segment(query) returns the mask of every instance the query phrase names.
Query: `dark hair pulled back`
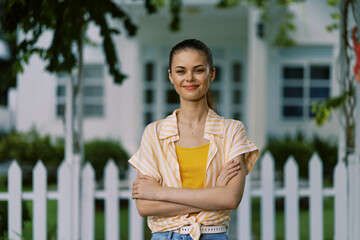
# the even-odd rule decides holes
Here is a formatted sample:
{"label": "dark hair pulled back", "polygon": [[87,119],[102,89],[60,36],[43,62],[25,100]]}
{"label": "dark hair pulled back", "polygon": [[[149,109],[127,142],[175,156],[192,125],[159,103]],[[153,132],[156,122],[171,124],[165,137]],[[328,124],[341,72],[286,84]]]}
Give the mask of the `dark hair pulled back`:
{"label": "dark hair pulled back", "polygon": [[[205,56],[211,71],[214,67],[213,66],[213,59],[211,50],[202,41],[195,39],[187,39],[175,45],[170,52],[169,61],[169,70],[171,73],[171,67],[174,55],[180,52],[188,50],[195,50],[199,52]],[[215,110],[214,102],[211,96],[210,89],[209,89],[206,95],[207,103],[208,107],[214,110]]]}

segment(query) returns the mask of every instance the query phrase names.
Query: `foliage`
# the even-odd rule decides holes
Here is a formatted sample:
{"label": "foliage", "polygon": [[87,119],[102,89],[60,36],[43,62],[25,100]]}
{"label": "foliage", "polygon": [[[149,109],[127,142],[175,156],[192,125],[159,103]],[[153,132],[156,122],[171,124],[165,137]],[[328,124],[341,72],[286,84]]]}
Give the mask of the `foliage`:
{"label": "foliage", "polygon": [[296,32],[296,27],[294,23],[294,15],[286,6],[292,3],[296,3],[296,0],[279,0],[275,1],[265,0],[248,0],[244,1],[238,0],[220,0],[217,5],[218,8],[231,8],[236,6],[242,2],[245,2],[259,9],[261,13],[261,18],[264,23],[272,24],[272,21],[279,18],[279,14],[272,16],[272,9],[277,6],[282,7],[285,11],[284,17],[282,19],[281,23],[279,24],[277,33],[273,41],[273,45],[277,47],[290,47],[296,45],[295,40],[291,37],[291,33]]}
{"label": "foliage", "polygon": [[281,174],[283,173],[283,169],[286,162],[289,157],[292,156],[294,157],[299,166],[299,176],[304,178],[308,178],[308,173],[307,169],[308,163],[311,157],[315,150],[311,143],[306,141],[302,134],[298,134],[294,139],[289,135],[285,136],[283,139],[279,138],[271,137],[268,142],[265,148],[267,150],[271,153],[275,160],[275,167],[277,172]]}
{"label": "foliage", "polygon": [[329,118],[332,111],[341,107],[347,100],[347,98],[353,96],[354,92],[344,92],[340,95],[332,98],[330,98],[322,102],[317,101],[312,104],[311,112],[316,114],[315,115],[314,120],[316,124],[320,126],[327,122],[328,118]]}
{"label": "foliage", "polygon": [[[50,136],[40,136],[36,129],[33,129],[25,133],[20,133],[12,131],[6,136],[1,139],[0,144],[0,162],[3,162],[16,159],[20,165],[24,168],[28,165],[28,169],[32,169],[38,160],[42,160],[50,169],[56,169],[64,158],[64,143],[63,139],[51,140]],[[90,162],[96,171],[96,179],[101,180],[103,176],[103,169],[109,159],[113,159],[118,166],[120,171],[120,177],[123,178],[128,167],[128,155],[119,142],[114,140],[108,139],[106,140],[96,139],[85,143],[85,161]],[[24,170],[24,180],[26,184],[31,183],[31,173],[27,174]],[[48,178],[52,177],[51,181],[56,181],[54,174],[49,174]]]}
{"label": "foliage", "polygon": [[296,44],[295,40],[290,37],[290,33],[293,32],[297,31],[296,30],[295,24],[293,23],[295,14],[289,12],[285,14],[284,21],[280,24],[279,29],[274,41],[274,45],[278,47],[288,47],[295,46]]}
{"label": "foliage", "polygon": [[[21,0],[7,0],[0,5],[1,15],[1,25],[4,32],[11,33],[21,30],[25,33],[25,38],[20,41],[15,50],[17,58],[14,64],[14,68],[15,72],[23,72],[23,65],[28,63],[30,58],[33,54],[37,54],[47,63],[46,68],[49,72],[70,72],[77,66],[77,49],[73,47],[82,41],[84,30],[88,24],[93,23],[100,27],[101,36],[103,37],[103,47],[111,76],[113,76],[116,83],[121,83],[126,76],[120,72],[119,63],[117,58],[116,51],[111,36],[114,34],[120,34],[119,30],[109,26],[107,16],[111,17],[122,22],[129,35],[133,36],[136,32],[136,27],[131,20],[127,13],[111,0],[103,0],[100,5],[96,0],[83,1],[78,0],[39,1],[35,0],[22,1]],[[48,48],[40,46],[38,42],[43,33],[50,32],[53,34],[51,43]]]}
{"label": "foliage", "polygon": [[159,9],[163,7],[169,2],[169,10],[171,14],[171,19],[169,24],[169,28],[170,30],[175,32],[180,30],[181,28],[181,21],[180,14],[182,10],[182,5],[184,3],[180,0],[146,0],[145,2],[145,6],[148,14],[152,14],[156,13]]}
{"label": "foliage", "polygon": [[56,166],[63,160],[64,156],[64,146],[63,141],[59,140],[55,142],[51,140],[50,136],[40,136],[36,129],[33,129],[28,132],[24,133],[19,133],[12,130],[8,135],[1,139],[0,144],[0,162],[16,159],[20,165],[27,165],[31,167],[35,165],[38,160],[42,160],[45,163],[49,165]]}
{"label": "foliage", "polygon": [[114,160],[119,169],[120,173],[120,177],[122,180],[125,176],[125,173],[128,167],[128,163],[127,160],[129,159],[128,155],[120,144],[120,143],[114,140],[109,139],[105,140],[96,139],[85,143],[85,161],[91,163],[93,167],[96,171],[96,181],[102,180],[104,171],[103,170],[109,159]]}
{"label": "foliage", "polygon": [[282,138],[272,137],[271,136],[265,148],[265,151],[270,151],[275,160],[275,167],[278,174],[283,175],[283,169],[286,162],[289,157],[293,156],[297,163],[299,167],[299,176],[302,178],[308,178],[308,166],[310,159],[313,154],[317,152],[323,163],[324,177],[331,181],[333,174],[333,170],[337,162],[337,146],[335,140],[327,139],[323,139],[315,135],[312,140],[307,140],[304,135],[299,131],[295,137],[288,135]]}
{"label": "foliage", "polygon": [[14,56],[14,51],[16,44],[16,34],[10,34],[6,37],[5,41],[8,43],[10,51],[10,55],[10,59],[4,60],[0,60],[0,105],[2,105],[7,106],[8,102],[8,89],[12,87],[16,87],[16,77],[13,75],[12,70],[12,65],[14,61],[13,57],[11,57],[12,56]]}

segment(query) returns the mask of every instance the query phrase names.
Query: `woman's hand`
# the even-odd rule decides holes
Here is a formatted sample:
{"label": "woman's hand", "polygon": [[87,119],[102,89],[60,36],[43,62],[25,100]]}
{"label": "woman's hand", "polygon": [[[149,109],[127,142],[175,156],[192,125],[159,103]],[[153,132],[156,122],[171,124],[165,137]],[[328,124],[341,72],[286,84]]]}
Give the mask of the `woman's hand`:
{"label": "woman's hand", "polygon": [[139,173],[138,177],[136,181],[134,181],[132,191],[132,198],[135,199],[158,200],[156,197],[159,192],[162,188],[160,184],[153,178]]}
{"label": "woman's hand", "polygon": [[227,162],[223,169],[221,171],[217,178],[216,183],[216,185],[217,187],[222,186],[226,186],[231,179],[237,175],[241,168],[241,166],[240,161],[232,160],[228,162]]}

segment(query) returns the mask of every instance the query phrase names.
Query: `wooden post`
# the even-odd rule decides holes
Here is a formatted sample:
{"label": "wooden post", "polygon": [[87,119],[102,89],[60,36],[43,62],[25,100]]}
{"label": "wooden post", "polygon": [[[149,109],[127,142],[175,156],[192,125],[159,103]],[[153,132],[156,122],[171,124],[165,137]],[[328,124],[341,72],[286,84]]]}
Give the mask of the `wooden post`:
{"label": "wooden post", "polygon": [[299,186],[298,167],[295,160],[292,156],[286,161],[284,170],[285,174],[285,239],[299,240],[299,233]]}
{"label": "wooden post", "polygon": [[57,219],[57,239],[72,239],[71,233],[72,225],[72,215],[71,210],[72,202],[71,204],[72,199],[71,196],[72,190],[71,183],[72,185],[71,178],[71,169],[67,161],[63,161],[58,169],[58,192],[59,198],[58,196]]}
{"label": "wooden post", "polygon": [[33,186],[34,192],[33,209],[33,239],[46,240],[47,238],[47,171],[42,161],[38,161],[33,171]]}
{"label": "wooden post", "polygon": [[72,235],[72,239],[76,240],[80,239],[80,209],[81,211],[80,204],[80,162],[81,162],[79,154],[74,154],[73,157],[73,161],[71,165],[71,177],[72,185],[71,183],[72,191],[71,200],[72,216],[72,230],[71,228]]}
{"label": "wooden post", "polygon": [[275,177],[274,173],[275,171],[273,158],[268,151],[263,158],[261,165],[261,184],[262,188],[261,211],[261,239],[266,240],[275,240],[275,201],[274,194],[275,190],[274,181]]}
{"label": "wooden post", "polygon": [[313,240],[319,239],[323,239],[323,195],[322,191],[323,187],[323,172],[322,163],[318,154],[314,154],[311,159],[309,167],[310,183],[310,239]]}
{"label": "wooden post", "polygon": [[[144,239],[144,234],[143,230],[139,231],[139,229],[143,229],[143,219],[139,214],[136,207],[136,203],[130,196],[129,201],[130,205],[129,214],[129,218],[130,226],[129,230],[130,240]],[[130,171],[130,175],[129,177],[131,181],[131,183],[136,180],[137,176],[137,171],[131,167]]]}
{"label": "wooden post", "polygon": [[9,239],[14,240],[20,240],[22,233],[22,180],[21,171],[20,167],[16,161],[12,161],[12,162],[8,171],[8,191],[9,195],[8,210],[8,235]]}
{"label": "wooden post", "polygon": [[339,240],[348,239],[349,234],[348,233],[348,195],[347,186],[348,188],[347,181],[347,170],[344,161],[337,162],[334,172],[334,189],[335,193],[334,216],[334,224],[335,228],[334,235],[334,240]]}
{"label": "wooden post", "polygon": [[105,239],[119,239],[120,234],[119,229],[119,207],[118,190],[119,192],[118,185],[118,169],[116,165],[113,160],[109,160],[105,167],[104,171],[105,181]]}
{"label": "wooden post", "polygon": [[95,193],[95,176],[94,171],[90,163],[86,163],[86,164],[82,171],[82,188],[81,193],[82,191],[81,202],[81,239],[85,239],[92,240],[94,239],[94,226],[95,218],[94,220],[95,208],[95,203],[94,199]]}

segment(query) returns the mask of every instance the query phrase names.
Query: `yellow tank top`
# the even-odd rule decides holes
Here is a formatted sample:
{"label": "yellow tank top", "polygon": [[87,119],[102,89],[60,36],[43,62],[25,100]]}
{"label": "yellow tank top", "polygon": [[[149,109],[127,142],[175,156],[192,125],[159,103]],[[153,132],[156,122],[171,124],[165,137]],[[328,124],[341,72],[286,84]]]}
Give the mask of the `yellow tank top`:
{"label": "yellow tank top", "polygon": [[206,167],[208,155],[209,147],[210,143],[199,147],[187,148],[176,146],[176,152],[180,169],[180,174],[183,188],[203,188],[204,186]]}

